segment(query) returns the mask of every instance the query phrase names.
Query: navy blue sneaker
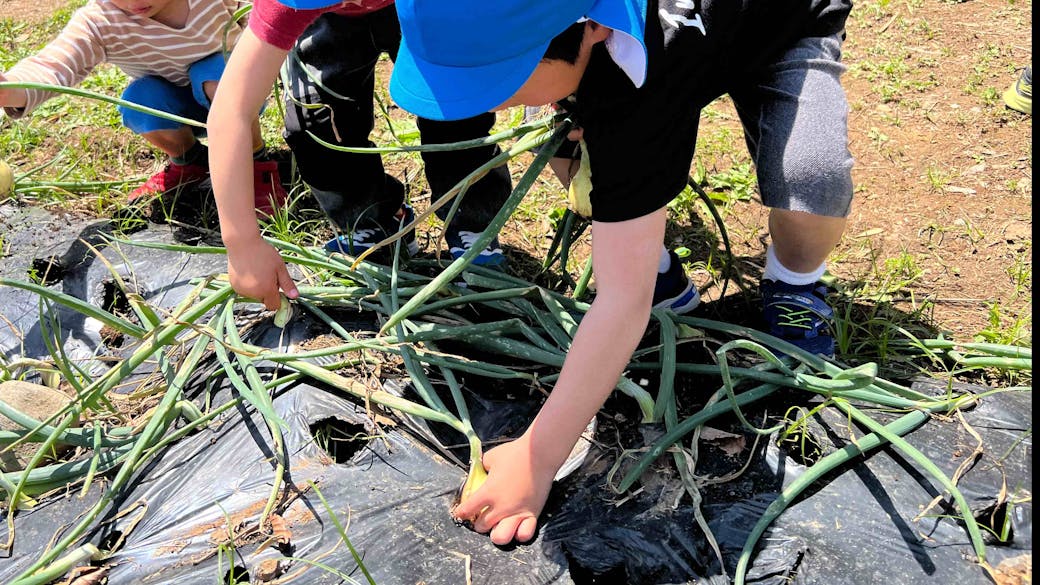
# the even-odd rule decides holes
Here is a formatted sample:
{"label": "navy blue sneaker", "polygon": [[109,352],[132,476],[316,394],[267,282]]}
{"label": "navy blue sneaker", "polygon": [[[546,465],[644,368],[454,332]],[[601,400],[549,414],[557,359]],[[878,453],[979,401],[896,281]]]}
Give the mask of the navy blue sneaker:
{"label": "navy blue sneaker", "polygon": [[833,333],[833,310],[825,300],[829,289],[821,283],[814,283],[806,285],[795,285],[769,279],[761,281],[760,288],[763,300],[763,311],[769,334],[789,342],[811,353],[833,358],[835,345]]}
{"label": "navy blue sneaker", "polygon": [[[327,242],[324,247],[327,252],[346,254],[357,257],[391,235],[386,230],[380,227],[367,227],[354,230],[352,234],[343,234]],[[417,254],[419,249],[413,228],[404,238],[403,245],[407,254],[412,257]],[[414,211],[410,205],[403,205],[400,211],[396,214],[394,219],[403,225],[410,223],[415,219]],[[392,251],[393,244],[386,247],[388,252]]]}
{"label": "navy blue sneaker", "polygon": [[[449,224],[444,236],[453,259],[458,259],[471,249],[473,243],[484,233],[453,229]],[[473,260],[472,264],[489,267],[504,267],[507,260],[500,246],[497,235],[480,254]]]}
{"label": "navy blue sneaker", "polygon": [[658,273],[653,298],[653,308],[666,308],[677,314],[682,314],[690,312],[698,306],[700,302],[699,292],[684,271],[681,261],[674,251],[668,250],[671,261],[669,268],[665,273]]}

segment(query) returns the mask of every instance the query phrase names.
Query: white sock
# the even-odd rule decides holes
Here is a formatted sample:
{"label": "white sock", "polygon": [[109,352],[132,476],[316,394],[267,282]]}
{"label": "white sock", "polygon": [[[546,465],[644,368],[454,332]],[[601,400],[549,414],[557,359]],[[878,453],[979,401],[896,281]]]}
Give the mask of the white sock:
{"label": "white sock", "polygon": [[826,269],[826,263],[822,263],[817,269],[806,273],[795,272],[783,266],[780,262],[776,255],[773,245],[769,245],[766,254],[766,263],[763,275],[761,280],[770,280],[783,282],[793,285],[805,285],[815,283],[824,273]]}
{"label": "white sock", "polygon": [[662,244],[662,249],[661,254],[659,259],[659,263],[658,272],[661,274],[666,273],[669,269],[671,265],[671,260],[670,255],[667,248]]}

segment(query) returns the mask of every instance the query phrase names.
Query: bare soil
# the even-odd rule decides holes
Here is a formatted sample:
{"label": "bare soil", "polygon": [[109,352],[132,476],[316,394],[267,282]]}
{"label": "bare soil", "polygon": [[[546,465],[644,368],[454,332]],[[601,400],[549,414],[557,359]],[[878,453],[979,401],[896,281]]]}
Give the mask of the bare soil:
{"label": "bare soil", "polygon": [[33,24],[45,21],[55,11],[68,5],[68,0],[40,0],[31,2],[26,0],[0,0],[0,17],[7,18],[17,22],[21,21]]}
{"label": "bare soil", "polygon": [[[844,80],[850,104],[850,148],[855,158],[856,198],[846,234],[831,260],[830,271],[842,282],[862,285],[902,276],[908,281],[894,297],[894,305],[909,313],[926,301],[934,304],[925,312],[939,327],[964,340],[992,325],[989,306],[998,302],[1004,326],[1018,318],[1030,318],[1032,275],[1032,117],[1006,108],[999,96],[1017,77],[1017,70],[1031,62],[1032,6],[1029,0],[902,0],[858,3],[848,25],[844,59],[849,68]],[[541,260],[551,235],[548,213],[564,195],[548,172],[537,188],[559,194],[516,214],[501,235],[509,251]],[[741,269],[753,283],[761,268],[767,235],[763,206],[753,201],[736,203],[726,222]],[[0,0],[0,15],[31,23],[44,21],[63,1]],[[704,226],[674,225],[669,232],[669,244],[690,246],[695,260],[707,258]],[[387,168],[408,182],[416,201],[427,193],[415,158],[387,158]],[[701,139],[713,131],[729,128],[739,137],[739,124],[731,107],[723,100],[712,106],[720,114],[702,122]],[[126,157],[127,168],[109,170],[115,175],[142,175],[155,163],[141,142],[136,155]],[[741,152],[702,160],[709,173],[719,172],[747,157]],[[709,300],[720,294],[704,273],[694,275]],[[38,163],[47,160],[47,146],[25,163]],[[588,250],[588,235],[574,251],[581,258]],[[512,165],[515,178],[523,171],[523,160]],[[389,143],[389,135],[376,133],[375,142]],[[96,130],[81,129],[87,138]],[[139,140],[126,133],[125,141]]]}
{"label": "bare soil", "polygon": [[[844,241],[831,270],[841,277],[854,278],[870,267],[873,250],[884,260],[906,252],[915,258],[923,274],[908,289],[917,297],[935,300],[935,319],[963,339],[987,326],[986,302],[998,302],[1013,314],[1028,315],[1031,310],[1031,275],[1017,282],[1017,276],[1032,265],[1032,117],[1006,108],[999,96],[1018,76],[1016,69],[1031,64],[1031,2],[989,0],[958,2],[928,0],[898,4],[894,16],[873,19],[865,9],[849,25],[846,59],[852,69],[844,80],[851,105],[850,146],[857,162],[854,172],[858,192]],[[876,66],[891,59],[903,62],[908,87],[887,102],[876,81],[862,73],[867,65]],[[995,101],[986,89],[998,92]]]}

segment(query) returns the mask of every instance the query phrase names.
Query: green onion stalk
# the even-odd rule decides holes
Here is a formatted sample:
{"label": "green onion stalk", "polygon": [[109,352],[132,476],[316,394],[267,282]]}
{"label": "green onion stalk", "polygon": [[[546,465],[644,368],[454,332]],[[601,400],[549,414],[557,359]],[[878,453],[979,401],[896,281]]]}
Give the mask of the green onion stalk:
{"label": "green onion stalk", "polygon": [[507,130],[485,137],[444,144],[407,145],[387,147],[355,147],[345,146],[329,142],[312,133],[308,132],[312,139],[323,146],[332,150],[349,153],[366,154],[383,154],[407,152],[440,152],[462,150],[497,144],[507,140],[520,137],[535,131],[550,129],[554,121],[562,121],[563,117],[558,115],[545,117],[521,124]]}
{"label": "green onion stalk", "polygon": [[[98,516],[121,492],[137,468],[142,456],[146,450],[157,442],[171,421],[167,415],[180,398],[183,389],[194,373],[196,368],[208,349],[210,338],[203,336],[197,336],[191,349],[178,368],[155,412],[133,445],[108,488],[96,504],[87,511],[77,525],[68,531],[54,547],[47,551],[15,579],[12,584],[24,585],[39,582],[37,572],[46,566],[84,534]],[[212,327],[222,315],[218,314],[210,322]],[[165,353],[159,352],[160,361],[166,361]]]}
{"label": "green onion stalk", "polygon": [[[841,368],[768,335],[755,332],[755,340],[737,339],[722,345],[716,352],[719,373],[727,399],[706,407],[678,425],[667,425],[667,431],[634,466],[614,489],[619,492],[627,491],[654,460],[685,435],[694,431],[709,420],[724,413],[733,412],[745,427],[758,434],[771,434],[784,426],[758,430],[743,414],[741,407],[772,392],[781,385],[766,384],[739,395],[735,391],[734,375],[728,364],[728,352],[739,349],[752,351],[781,372],[786,380],[783,385],[819,394],[825,398],[825,404],[832,404],[873,433],[869,441],[860,440],[812,466],[770,506],[749,537],[738,565],[736,583],[742,583],[755,543],[765,529],[801,491],[817,479],[861,453],[885,443],[890,443],[905,452],[949,490],[960,507],[980,565],[987,568],[984,545],[967,503],[954,484],[931,461],[900,438],[925,422],[928,413],[953,411],[975,403],[977,396],[959,395],[941,399],[929,397],[877,378],[877,366],[871,363],[852,368]],[[852,406],[849,399],[911,410],[910,414],[887,428]],[[676,319],[703,327],[734,331],[735,326],[714,323],[698,319],[680,317]],[[666,339],[662,339],[662,362],[666,371],[673,362],[674,356]],[[810,364],[819,365],[830,376],[826,378],[807,373]],[[774,351],[786,352],[797,365],[793,368],[775,356]],[[667,390],[670,385],[669,377],[663,373],[662,389]],[[669,407],[658,403],[655,413]],[[762,380],[767,373],[761,372],[756,377]]]}
{"label": "green onion stalk", "polygon": [[[259,524],[264,526],[277,501],[282,485],[287,464],[284,439],[282,430],[289,427],[274,411],[273,401],[253,362],[245,357],[239,352],[235,352],[236,364],[246,377],[244,382],[236,373],[222,346],[218,343],[215,348],[226,374],[241,395],[260,411],[272,437],[275,462],[275,475],[270,496],[261,514]],[[242,341],[235,324],[233,308],[234,300],[230,299],[226,302],[223,314],[223,336],[232,348],[242,348]]]}
{"label": "green onion stalk", "polygon": [[108,103],[144,113],[190,126],[201,128],[205,128],[205,124],[196,120],[179,116],[160,110],[104,94],[84,89],[45,83],[6,81],[0,83],[0,89],[31,89],[71,95]]}
{"label": "green onion stalk", "polygon": [[[462,395],[461,387],[452,371],[448,368],[441,367],[440,370],[448,385],[456,408],[461,426],[470,448],[469,462],[467,475],[458,496],[458,503],[464,502],[484,484],[487,478],[487,472],[482,462],[483,451],[481,441],[472,425],[467,405]],[[416,362],[414,353],[410,348],[404,347],[401,354],[408,372],[417,390],[428,404],[441,410],[448,410],[436,393],[424,371]],[[398,285],[399,276],[400,240],[395,248],[391,280],[391,288],[390,301],[387,308],[394,314],[400,310],[400,291]],[[401,321],[396,326],[398,337],[403,337],[405,333],[404,328],[405,322],[411,325],[410,321]],[[426,344],[436,351],[436,346],[431,343]]]}
{"label": "green onion stalk", "polygon": [[[461,274],[484,249],[497,234],[535,182],[542,169],[548,162],[564,139],[571,127],[570,122],[564,121],[547,137],[545,132],[532,132],[503,154],[511,157],[541,145],[545,145],[518,183],[499,211],[479,237],[472,244],[469,250],[449,265],[418,293],[412,297],[382,325],[381,332],[388,330],[405,318],[432,296]],[[406,226],[398,235],[405,234]]]}
{"label": "green onion stalk", "polygon": [[[173,316],[161,325],[142,335],[143,344],[128,358],[85,387],[69,405],[42,421],[22,438],[11,443],[7,448],[13,448],[27,437],[36,435],[44,426],[52,424],[60,417],[64,417],[54,425],[54,432],[50,434],[27,464],[14,490],[9,492],[10,502],[18,502],[34,468],[38,466],[46,454],[52,451],[58,439],[88,405],[94,404],[145,361],[158,353],[162,357],[161,349],[174,342],[177,337],[188,325],[201,317],[233,292],[228,286],[225,292],[204,300],[197,305],[187,308],[194,295],[189,295],[175,311]],[[38,292],[41,296],[67,306],[78,307],[84,303],[68,295],[42,287]],[[10,506],[7,514],[8,540],[4,548],[11,548],[15,536],[14,517],[17,506]],[[15,286],[29,284],[0,281],[0,283]],[[156,416],[151,420],[158,421],[162,416]],[[111,320],[101,315],[101,320]],[[204,287],[200,284],[195,291]]]}
{"label": "green onion stalk", "polygon": [[[414,220],[401,227],[400,231],[379,242],[357,257],[351,267],[356,268],[359,263],[377,250],[402,238],[437,210],[466,192],[471,184],[480,179],[493,169],[506,163],[511,159],[522,153],[555,140],[556,145],[562,142],[566,132],[560,135],[560,131],[572,125],[565,119],[553,133],[542,127],[538,127],[525,136],[512,147],[500,153],[470,173],[435,201],[424,211],[416,216]],[[529,190],[540,171],[552,156],[548,155],[540,163],[538,157],[505,202],[497,215],[491,221],[480,238],[476,240],[466,254],[471,254],[468,259],[465,255],[447,268],[450,269],[458,262],[457,272],[461,272],[490,242]],[[450,220],[458,206],[460,200],[456,200],[450,209],[446,222]],[[387,325],[392,328],[393,323]]]}
{"label": "green onion stalk", "polygon": [[16,581],[21,585],[43,585],[55,581],[76,567],[85,565],[91,561],[100,557],[101,553],[95,545],[87,543],[70,552],[32,576]]}
{"label": "green onion stalk", "polygon": [[[588,304],[472,262],[521,202],[571,126],[566,119],[554,129],[542,120],[488,138],[462,143],[404,148],[419,151],[447,150],[484,145],[524,135],[515,145],[469,175],[413,222],[379,244],[400,246],[400,238],[428,215],[452,200],[455,209],[469,185],[498,165],[538,145],[546,144],[471,250],[431,277],[401,270],[398,249],[391,267],[286,242],[267,237],[287,262],[304,272],[299,298],[291,304],[312,314],[343,339],[333,347],[286,353],[243,342],[234,319],[235,296],[224,276],[196,281],[192,293],[163,319],[137,295],[127,294],[140,325],[43,286],[3,278],[0,284],[20,288],[79,312],[137,340],[138,345],[128,358],[94,379],[69,367],[57,367],[76,388],[77,401],[45,420],[18,419],[25,432],[0,433],[0,445],[42,440],[43,444],[24,472],[0,475],[0,487],[9,493],[8,523],[12,539],[14,510],[33,504],[28,494],[62,479],[87,478],[119,468],[103,499],[54,547],[18,578],[27,584],[77,540],[134,473],[166,446],[244,400],[264,418],[275,444],[275,481],[260,521],[273,511],[287,465],[282,434],[285,424],[274,411],[270,389],[306,376],[370,403],[448,426],[466,437],[471,452],[463,496],[473,493],[483,481],[482,445],[473,428],[456,372],[545,383],[557,377],[534,372],[561,367]],[[664,421],[666,430],[615,486],[613,468],[607,481],[617,492],[626,492],[662,453],[712,419],[732,412],[747,428],[764,435],[781,428],[757,429],[741,409],[786,387],[820,396],[871,432],[866,438],[815,465],[770,506],[746,544],[737,578],[742,579],[758,536],[812,480],[847,462],[855,455],[889,442],[915,458],[917,454],[899,438],[926,421],[928,413],[952,411],[969,405],[977,398],[950,394],[939,399],[878,377],[874,363],[850,368],[813,355],[775,337],[741,326],[654,310],[653,317],[660,323],[659,346],[637,353],[627,369],[661,372],[656,398],[624,374],[616,388],[637,400],[644,422]],[[125,427],[70,429],[70,420],[86,408],[103,403],[107,393],[147,360],[157,358],[167,383],[161,402],[139,433]],[[319,365],[312,360],[349,355],[399,355],[422,403],[365,385],[336,372],[340,364]],[[181,398],[191,369],[210,351],[239,397],[204,414]],[[990,364],[1011,368],[1031,368],[1031,351],[987,344],[957,344],[944,340],[924,340],[925,347],[946,353],[966,368]],[[674,384],[678,372],[719,376],[722,385],[710,403],[683,421],[678,418]],[[683,327],[714,331],[731,339],[716,350],[717,364],[678,363],[676,353]],[[372,310],[383,322],[375,337],[359,340],[331,317],[330,309]],[[58,440],[94,449],[94,457],[67,467],[34,469]],[[478,361],[440,351],[437,344],[446,339],[531,365],[529,369]],[[852,407],[852,401],[903,410],[909,413],[886,428]],[[178,252],[224,254],[225,248],[134,242],[112,238],[114,242]],[[437,368],[451,393],[452,409],[436,393],[424,367]],[[754,352],[765,367],[741,368],[728,365],[731,352]],[[673,454],[688,492],[697,500],[696,484],[680,452]],[[277,364],[279,376],[265,382],[255,366],[257,359]],[[497,320],[473,323],[466,309],[493,310]],[[170,361],[169,346],[192,347],[177,367]],[[583,294],[593,272],[589,261],[574,291]],[[962,498],[935,469],[925,466],[961,502]],[[176,417],[185,417],[189,424],[167,433]],[[338,150],[385,152],[393,149],[349,149],[327,145]],[[60,344],[51,349],[56,361],[63,359]],[[984,548],[976,544],[976,556],[985,563]],[[276,317],[283,326],[288,310],[280,310]],[[744,380],[758,385],[737,392]],[[429,261],[413,260],[413,266],[431,266]],[[660,356],[657,362],[642,359],[655,352]],[[470,288],[455,286],[460,277]],[[196,324],[214,311],[207,324]],[[966,514],[974,545],[977,539]]]}
{"label": "green onion stalk", "polygon": [[[936,476],[943,476],[926,457],[911,448],[900,438],[927,422],[931,412],[940,412],[947,408],[948,404],[936,403],[925,409],[913,410],[888,425],[882,425],[860,412],[845,401],[839,399],[834,402],[836,406],[867,427],[872,432],[854,440],[840,449],[823,457],[801,474],[770,504],[749,533],[739,559],[734,577],[734,585],[743,585],[755,546],[770,524],[806,489],[828,473],[845,465],[857,457],[890,443],[907,452],[913,453],[912,457]],[[978,531],[978,527],[970,511],[963,516],[981,565],[985,563],[985,549]],[[963,496],[947,479],[943,485],[954,494],[959,506],[963,503]],[[973,398],[963,397],[955,402],[955,407],[966,406]]]}

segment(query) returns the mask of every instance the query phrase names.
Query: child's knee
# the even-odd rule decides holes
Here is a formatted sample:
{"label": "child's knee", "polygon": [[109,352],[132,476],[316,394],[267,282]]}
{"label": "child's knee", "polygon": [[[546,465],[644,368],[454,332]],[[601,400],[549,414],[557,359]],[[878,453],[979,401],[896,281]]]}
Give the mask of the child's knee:
{"label": "child's knee", "polygon": [[212,81],[207,81],[202,84],[203,91],[207,98],[211,104],[215,96],[216,91],[218,86],[218,82],[214,80]]}
{"label": "child's knee", "polygon": [[123,99],[134,103],[151,107],[160,107],[168,103],[168,96],[172,85],[169,81],[157,76],[146,76],[132,80],[122,94]]}
{"label": "child's knee", "polygon": [[219,81],[222,77],[226,66],[226,59],[223,53],[217,52],[197,61],[190,66],[188,72],[193,97],[197,103],[207,109],[211,106]]}
{"label": "child's knee", "polygon": [[815,215],[833,217],[844,217],[849,213],[853,192],[851,170],[853,166],[852,156],[843,145],[832,147],[807,146],[794,152],[788,152],[778,164],[766,164],[759,167],[758,172],[763,201],[770,207],[806,212]]}
{"label": "child's knee", "polygon": [[[161,111],[175,112],[180,109],[177,107],[176,86],[166,80],[156,76],[146,76],[132,81],[122,94],[122,99],[129,102]],[[138,135],[158,130],[172,130],[181,127],[180,123],[119,105],[118,110],[122,117],[123,125]]]}

